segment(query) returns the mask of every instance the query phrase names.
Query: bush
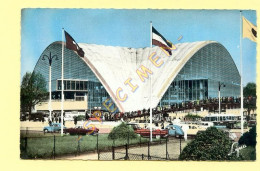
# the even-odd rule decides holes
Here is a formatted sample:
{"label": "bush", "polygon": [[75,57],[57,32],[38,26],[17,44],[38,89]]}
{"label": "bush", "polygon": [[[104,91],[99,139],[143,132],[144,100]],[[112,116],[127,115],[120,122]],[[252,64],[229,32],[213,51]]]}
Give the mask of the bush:
{"label": "bush", "polygon": [[243,136],[240,137],[239,141],[238,141],[240,145],[245,144],[246,146],[250,146],[255,147],[256,145],[256,126],[252,127],[249,131],[249,132],[244,133]]}
{"label": "bush", "polygon": [[85,116],[83,115],[78,115],[77,117],[77,121],[80,121],[85,120]]}
{"label": "bush", "polygon": [[129,126],[124,123],[122,123],[118,126],[113,128],[111,132],[109,133],[108,138],[109,139],[115,140],[118,139],[127,139],[129,135],[129,139],[132,139],[137,138],[137,134],[134,132],[133,128]]}
{"label": "bush", "polygon": [[213,127],[209,127],[206,131],[202,132],[199,132],[194,140],[189,143],[183,150],[179,157],[180,160],[226,160],[237,159],[233,157],[235,156],[228,156],[228,152],[229,153],[231,148],[232,142],[229,138],[222,130],[218,130],[217,128]]}
{"label": "bush", "polygon": [[188,113],[185,117],[186,120],[192,120],[192,121],[202,118],[202,117],[196,114],[197,115],[194,115],[190,113]]}

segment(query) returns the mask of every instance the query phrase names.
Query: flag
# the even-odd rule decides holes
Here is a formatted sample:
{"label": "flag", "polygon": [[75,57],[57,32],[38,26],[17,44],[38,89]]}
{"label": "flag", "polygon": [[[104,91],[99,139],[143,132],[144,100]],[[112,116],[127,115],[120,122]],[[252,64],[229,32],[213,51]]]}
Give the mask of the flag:
{"label": "flag", "polygon": [[73,38],[64,30],[65,34],[66,42],[66,48],[76,51],[77,53],[80,57],[84,57],[84,51],[79,46]]}
{"label": "flag", "polygon": [[167,40],[153,27],[152,28],[152,43],[153,45],[161,47],[163,49],[169,53],[169,55],[173,55],[172,54],[171,50],[177,49],[176,48],[171,42]]}
{"label": "flag", "polygon": [[243,23],[242,21],[243,30],[242,32],[243,38],[248,38],[253,41],[256,42],[257,38],[257,27],[249,21],[244,17],[243,18]]}

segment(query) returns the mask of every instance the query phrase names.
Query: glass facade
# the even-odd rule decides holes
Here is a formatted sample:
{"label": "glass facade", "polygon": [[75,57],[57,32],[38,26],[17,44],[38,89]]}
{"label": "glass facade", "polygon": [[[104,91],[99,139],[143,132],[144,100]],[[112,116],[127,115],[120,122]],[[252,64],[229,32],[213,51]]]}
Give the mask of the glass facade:
{"label": "glass facade", "polygon": [[[240,93],[240,75],[232,58],[226,49],[220,43],[211,43],[198,50],[187,62],[170,85],[168,89],[161,100],[159,105],[170,105],[178,102],[200,100],[210,98],[218,97],[218,83],[220,82],[225,84],[226,86],[221,88],[221,96],[231,96],[238,97]],[[80,100],[87,96],[88,100],[88,106],[93,109],[97,107],[106,110],[106,108],[101,104],[108,98],[110,98],[107,92],[95,75],[83,60],[81,60],[79,56],[72,51],[64,48],[64,91],[65,99]],[[61,99],[61,42],[54,42],[45,49],[38,61],[33,72],[40,72],[45,78],[48,83],[49,79],[49,65],[48,60],[42,60],[42,55],[49,55],[51,53],[58,56],[58,60],[52,60],[52,78],[51,83],[52,99]],[[47,85],[47,91],[49,88],[47,83]]]}
{"label": "glass facade", "polygon": [[231,96],[236,97],[240,96],[240,76],[236,66],[232,58],[226,49],[221,44],[217,43],[213,43],[207,45],[196,52],[184,66],[171,84],[161,100],[161,105],[170,105],[178,102],[199,100],[218,97],[218,88],[219,82],[224,83],[226,87],[221,87],[221,96]]}
{"label": "glass facade", "polygon": [[[80,57],[70,50],[64,48],[64,96],[65,100],[84,100],[84,96],[87,96],[88,100],[88,106],[91,108],[100,108],[106,111],[106,109],[102,104],[109,96],[105,89],[91,70]],[[59,59],[53,59],[52,64],[52,75],[51,73],[52,78],[51,83],[52,99],[61,99],[61,48],[61,42],[55,42],[46,48],[39,59],[35,67],[34,72],[40,72],[44,76],[46,81],[49,82],[49,64],[48,60],[42,60],[42,56],[51,54],[53,55],[57,55]],[[49,90],[49,85],[47,82],[47,90]]]}

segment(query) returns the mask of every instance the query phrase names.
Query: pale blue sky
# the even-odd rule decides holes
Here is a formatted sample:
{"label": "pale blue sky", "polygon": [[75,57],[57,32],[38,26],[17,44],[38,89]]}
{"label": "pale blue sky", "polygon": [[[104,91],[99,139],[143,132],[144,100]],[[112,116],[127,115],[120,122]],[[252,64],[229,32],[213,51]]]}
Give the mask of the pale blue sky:
{"label": "pale blue sky", "polygon": [[[50,44],[55,41],[60,41],[62,38],[62,27],[79,43],[85,43],[136,48],[143,47],[148,47],[150,43],[150,20],[155,28],[167,39],[174,43],[183,42],[190,42],[208,40],[217,41],[225,46],[233,58],[240,72],[240,52],[239,48],[240,40],[240,14],[239,10],[124,10],[102,9],[22,9],[21,34],[21,77],[28,71],[32,72],[36,63],[44,49]],[[248,82],[256,82],[256,43],[248,39],[242,39],[243,53],[243,73],[244,85]],[[251,22],[256,25],[256,11],[243,11],[242,15],[246,17]],[[179,41],[177,40],[182,34],[183,38]]]}

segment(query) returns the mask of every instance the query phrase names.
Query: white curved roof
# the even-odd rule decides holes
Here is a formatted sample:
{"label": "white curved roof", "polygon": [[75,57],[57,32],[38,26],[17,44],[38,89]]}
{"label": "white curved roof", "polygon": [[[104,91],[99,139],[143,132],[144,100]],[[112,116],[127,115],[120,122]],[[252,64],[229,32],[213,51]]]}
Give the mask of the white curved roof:
{"label": "white curved roof", "polygon": [[[217,43],[214,41],[199,41],[201,42],[181,43],[175,45],[177,49],[172,51],[172,55],[168,56],[158,47],[133,49],[135,48],[116,47],[99,45],[79,43],[79,46],[85,51],[85,57],[82,58],[95,74],[119,108],[119,110],[123,112],[141,110],[150,108],[150,75],[143,83],[136,72],[136,70],[142,65],[149,69],[153,72],[152,77],[152,99],[151,104],[152,108],[156,107],[162,97],[171,83],[188,60],[201,48],[211,43]],[[160,58],[157,63],[161,61],[165,62],[160,67],[156,67],[148,58],[154,51]],[[123,103],[116,98],[116,91],[120,86],[123,90],[120,94],[122,98],[125,93],[128,97]],[[132,79],[131,83],[138,86],[135,92],[131,92],[131,86],[123,84],[128,78]]]}

